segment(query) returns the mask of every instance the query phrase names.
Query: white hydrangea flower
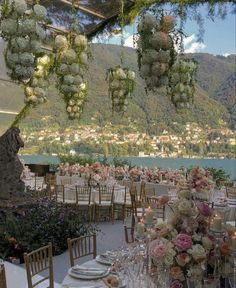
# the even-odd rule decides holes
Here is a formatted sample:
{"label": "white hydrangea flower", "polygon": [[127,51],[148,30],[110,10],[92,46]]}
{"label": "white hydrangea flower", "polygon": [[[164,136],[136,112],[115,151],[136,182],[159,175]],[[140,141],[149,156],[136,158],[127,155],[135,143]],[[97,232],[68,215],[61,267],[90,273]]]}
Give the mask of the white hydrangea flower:
{"label": "white hydrangea flower", "polygon": [[74,77],[71,75],[66,75],[65,77],[64,75],[63,82],[68,85],[75,83],[74,82]]}
{"label": "white hydrangea flower", "polygon": [[40,65],[45,66],[49,64],[50,62],[50,57],[49,56],[45,54],[44,56],[37,58],[37,64]]}
{"label": "white hydrangea flower", "polygon": [[74,44],[78,51],[85,50],[87,49],[88,41],[87,43],[87,38],[83,35],[78,35],[75,37]]}
{"label": "white hydrangea flower", "polygon": [[33,7],[34,12],[36,15],[38,19],[43,20],[45,19],[47,15],[47,11],[45,7],[41,5],[37,4]]}
{"label": "white hydrangea flower", "polygon": [[81,76],[80,75],[76,75],[74,78],[74,84],[78,85],[82,83],[82,81],[83,81]]}
{"label": "white hydrangea flower", "polygon": [[54,46],[57,51],[57,49],[62,50],[66,50],[68,47],[68,42],[66,37],[62,35],[57,35],[55,39]]}
{"label": "white hydrangea flower", "polygon": [[131,70],[128,70],[127,74],[127,78],[131,80],[134,80],[135,78],[135,72]]}
{"label": "white hydrangea flower", "polygon": [[57,73],[65,75],[66,74],[69,72],[69,65],[64,64],[60,65],[60,66],[57,71]]}
{"label": "white hydrangea flower", "polygon": [[25,92],[26,97],[30,97],[30,96],[34,95],[34,88],[32,87],[28,87],[30,86],[26,87],[24,92]]}
{"label": "white hydrangea flower", "polygon": [[28,50],[29,44],[29,40],[25,38],[21,37],[16,37],[18,38],[13,38],[11,41],[11,46],[13,51],[18,52],[22,52]]}
{"label": "white hydrangea flower", "polygon": [[85,52],[81,52],[79,56],[79,60],[81,64],[86,65],[88,60],[87,54]]}
{"label": "white hydrangea flower", "polygon": [[41,52],[42,48],[41,50],[41,43],[40,42],[36,40],[32,40],[30,43],[31,48],[33,53],[37,54],[37,53]]}
{"label": "white hydrangea flower", "polygon": [[19,33],[22,33],[20,34],[27,36],[25,35],[35,34],[36,32],[36,24],[35,20],[31,19],[25,19],[25,20],[21,22],[23,23],[20,23],[18,30],[19,28]]}
{"label": "white hydrangea flower", "polygon": [[34,90],[36,96],[42,98],[46,96],[46,94],[45,90],[39,87],[36,87]]}
{"label": "white hydrangea flower", "polygon": [[80,70],[80,68],[79,64],[75,63],[74,63],[70,65],[70,70],[71,74],[75,75],[79,74]]}
{"label": "white hydrangea flower", "polygon": [[41,38],[41,40],[45,39],[46,35],[46,33],[44,29],[39,25],[36,23],[36,33],[40,40]]}
{"label": "white hydrangea flower", "polygon": [[19,54],[17,53],[9,53],[11,52],[7,53],[7,59],[8,63],[12,66],[16,66],[15,65],[20,63]]}
{"label": "white hydrangea flower", "polygon": [[33,75],[34,73],[34,68],[32,67],[27,67],[20,65],[16,65],[15,69],[15,73],[18,78],[24,80],[30,79]]}
{"label": "white hydrangea flower", "polygon": [[62,62],[70,64],[74,63],[74,62],[76,59],[76,52],[72,49],[67,50],[65,53],[63,53],[61,60]]}
{"label": "white hydrangea flower", "polygon": [[32,66],[34,62],[34,57],[31,53],[25,52],[21,54],[20,55],[20,61],[23,66]]}
{"label": "white hydrangea flower", "polygon": [[115,78],[120,79],[126,79],[126,74],[122,68],[118,68],[115,72],[114,74]]}
{"label": "white hydrangea flower", "polygon": [[14,10],[18,13],[16,14],[23,15],[27,9],[27,5],[25,1],[23,0],[14,0],[13,4],[14,6]]}
{"label": "white hydrangea flower", "polygon": [[3,19],[1,22],[1,32],[2,30],[3,34],[12,35],[16,33],[17,29],[17,22],[15,20],[11,19]]}

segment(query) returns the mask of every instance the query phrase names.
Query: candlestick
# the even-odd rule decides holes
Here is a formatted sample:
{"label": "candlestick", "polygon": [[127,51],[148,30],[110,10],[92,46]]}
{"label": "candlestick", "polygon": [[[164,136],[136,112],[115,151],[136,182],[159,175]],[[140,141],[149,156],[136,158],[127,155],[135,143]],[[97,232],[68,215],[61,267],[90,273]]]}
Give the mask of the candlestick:
{"label": "candlestick", "polygon": [[220,216],[216,215],[215,216],[212,220],[211,223],[211,230],[216,231],[221,231],[222,229],[222,218]]}
{"label": "candlestick", "polygon": [[154,212],[153,211],[151,207],[149,206],[147,210],[146,211],[146,218],[145,216],[146,223],[152,223],[153,221]]}
{"label": "candlestick", "polygon": [[143,236],[144,236],[145,226],[143,222],[143,221],[139,222],[138,221],[137,228],[137,235],[138,237]]}

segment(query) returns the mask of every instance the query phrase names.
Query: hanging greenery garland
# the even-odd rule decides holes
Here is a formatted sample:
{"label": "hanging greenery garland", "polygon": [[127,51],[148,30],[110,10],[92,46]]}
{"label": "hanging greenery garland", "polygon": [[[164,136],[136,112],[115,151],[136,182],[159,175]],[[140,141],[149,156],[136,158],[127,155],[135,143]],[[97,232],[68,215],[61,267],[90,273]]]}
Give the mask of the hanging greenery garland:
{"label": "hanging greenery garland", "polygon": [[54,42],[54,48],[56,55],[56,63],[57,85],[59,90],[63,96],[67,106],[66,108],[68,115],[70,119],[80,119],[81,114],[86,97],[87,93],[87,86],[83,78],[83,70],[86,66],[88,58],[87,53],[88,49],[88,45],[87,40],[85,36],[81,35],[70,34],[68,38],[61,35],[57,35]]}
{"label": "hanging greenery garland", "polygon": [[9,71],[9,75],[11,79],[19,82],[24,85],[25,97],[25,102],[29,104],[36,104],[44,102],[46,99],[46,90],[43,84],[49,73],[51,61],[49,56],[45,55],[41,48],[42,42],[46,36],[44,25],[47,19],[47,11],[44,6],[37,4],[29,8],[25,0],[14,0],[10,5],[7,1],[3,1],[1,15],[1,36],[7,43],[6,48],[4,53],[6,65]]}
{"label": "hanging greenery garland", "polygon": [[128,98],[130,98],[132,93],[134,89],[135,81],[135,72],[128,68],[123,68],[120,66],[116,66],[118,67],[108,69],[107,75],[107,79],[109,86],[109,96],[111,97],[112,101],[112,110],[119,113],[121,112],[125,112],[127,108],[128,102]]}
{"label": "hanging greenery garland", "polygon": [[179,56],[176,61],[172,66],[169,75],[169,82],[168,93],[170,96],[172,101],[177,108],[189,108],[193,101],[195,88],[197,65],[196,61],[189,59],[190,60],[184,59]]}
{"label": "hanging greenery garland", "polygon": [[112,101],[112,111],[119,113],[125,112],[127,110],[128,102],[128,98],[130,98],[135,86],[135,72],[131,70],[131,69],[127,67],[123,67],[124,57],[123,51],[124,41],[123,29],[124,13],[123,8],[124,10],[124,4],[121,0],[121,11],[120,16],[121,30],[120,28],[121,34],[121,56],[120,54],[121,65],[111,68],[107,70],[107,75],[106,79],[108,82],[109,87],[108,89],[108,93]]}
{"label": "hanging greenery garland", "polygon": [[154,89],[158,87],[168,85],[168,72],[173,60],[175,54],[173,42],[170,32],[174,29],[175,25],[175,21],[174,17],[170,16],[162,16],[160,20],[158,20],[153,16],[149,14],[146,14],[141,21],[138,26],[138,39],[137,43],[138,47],[137,51],[138,55],[138,62],[140,70],[141,77],[145,79],[146,83],[148,89]]}

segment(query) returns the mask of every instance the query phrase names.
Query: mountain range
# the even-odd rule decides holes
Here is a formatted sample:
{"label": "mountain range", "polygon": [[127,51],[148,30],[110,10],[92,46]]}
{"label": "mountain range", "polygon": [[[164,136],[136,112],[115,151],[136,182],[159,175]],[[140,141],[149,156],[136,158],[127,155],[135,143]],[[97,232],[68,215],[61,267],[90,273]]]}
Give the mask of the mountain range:
{"label": "mountain range", "polygon": [[[115,125],[132,123],[136,126],[138,131],[146,132],[151,135],[155,135],[161,132],[165,129],[177,133],[181,132],[182,126],[188,122],[194,122],[203,128],[207,125],[214,128],[218,128],[223,125],[235,130],[236,128],[236,113],[235,80],[236,57],[234,54],[227,57],[221,56],[215,56],[203,53],[189,54],[187,56],[195,59],[198,63],[197,82],[194,103],[190,109],[181,111],[177,111],[167,95],[165,89],[161,88],[155,92],[145,92],[145,82],[139,75],[137,60],[136,50],[126,47],[120,47],[115,45],[93,44],[91,47],[92,57],[85,78],[88,82],[88,96],[81,119],[72,121],[68,119],[65,110],[65,104],[54,85],[49,86],[49,91],[48,102],[37,107],[31,110],[29,114],[21,124],[21,127],[32,130],[41,129],[46,126],[53,126],[62,129],[72,126],[76,128],[78,125],[89,124],[95,124],[103,126],[107,123],[111,123]],[[111,100],[108,96],[108,86],[105,79],[107,69],[120,64],[121,49],[123,49],[124,61],[124,66],[129,67],[135,71],[137,76],[135,88],[132,98],[129,101],[129,105],[127,111],[124,115],[113,114],[111,110]],[[4,110],[19,111],[23,104],[23,90],[17,85],[4,81],[0,81],[0,110]],[[13,119],[13,115],[0,114],[0,131],[6,128]],[[1,45],[0,58],[0,79],[6,79],[5,65],[2,57],[3,45]]]}

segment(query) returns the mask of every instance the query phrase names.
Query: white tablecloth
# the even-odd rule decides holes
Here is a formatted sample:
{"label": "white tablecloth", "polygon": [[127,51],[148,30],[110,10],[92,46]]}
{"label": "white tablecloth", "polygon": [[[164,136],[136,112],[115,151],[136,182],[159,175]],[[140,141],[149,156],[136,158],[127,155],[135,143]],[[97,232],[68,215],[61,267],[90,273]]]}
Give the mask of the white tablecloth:
{"label": "white tablecloth", "polygon": [[[80,287],[82,288],[86,286],[90,286],[97,285],[102,288],[102,287],[107,288],[107,287],[103,282],[101,279],[95,280],[85,280],[77,279],[68,275],[67,274],[62,283],[62,287],[69,287],[74,285],[76,287]],[[84,267],[89,267],[105,269],[110,267],[109,266],[100,264],[95,260],[91,260],[83,264]]]}

